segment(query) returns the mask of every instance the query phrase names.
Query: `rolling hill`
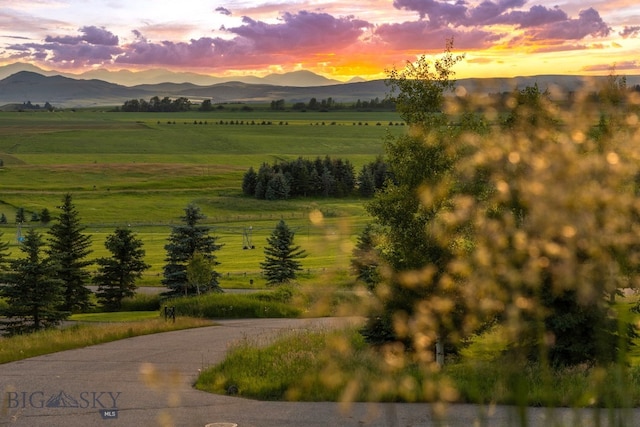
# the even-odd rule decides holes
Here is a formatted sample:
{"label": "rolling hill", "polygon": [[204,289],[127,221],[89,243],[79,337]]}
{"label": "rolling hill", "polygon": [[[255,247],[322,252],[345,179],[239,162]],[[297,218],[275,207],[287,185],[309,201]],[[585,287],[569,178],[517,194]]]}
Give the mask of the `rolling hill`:
{"label": "rolling hill", "polygon": [[[327,79],[317,76],[323,84],[312,86],[299,85],[313,79],[309,72],[298,72],[272,76],[271,80],[263,78],[254,83],[231,81],[209,85],[198,85],[190,82],[176,83],[172,82],[126,86],[95,79],[88,80],[71,78],[59,75],[48,76],[32,71],[20,71],[0,80],[0,107],[7,104],[20,105],[28,101],[34,104],[43,104],[47,102],[58,108],[67,108],[122,105],[127,99],[149,99],[154,96],[175,98],[185,97],[195,102],[210,99],[215,103],[246,102],[268,102],[273,100],[284,99],[287,103],[306,102],[315,97],[319,100],[329,98],[339,102],[368,101],[376,98],[383,99],[390,91],[383,80],[365,81],[329,84]],[[537,84],[543,90],[554,87],[563,92],[577,91],[585,87],[595,88],[607,76],[595,77],[551,75],[525,77],[476,79],[459,79],[457,85],[465,88],[467,92],[480,93],[497,93],[508,92]],[[632,86],[640,84],[640,76],[627,76],[627,85]]]}
{"label": "rolling hill", "polygon": [[122,105],[127,99],[148,99],[154,96],[175,98],[182,96],[196,102],[205,99],[212,99],[214,103],[231,102],[261,102],[279,99],[284,99],[288,102],[307,101],[312,97],[320,99],[331,97],[337,101],[369,100],[377,97],[383,98],[388,90],[382,80],[366,82],[348,83],[309,87],[292,85],[286,86],[270,84],[252,84],[235,81],[203,86],[187,83],[168,83],[140,85],[129,87],[97,80],[79,80],[61,76],[47,76],[27,71],[22,71],[0,80],[0,106],[7,104],[21,104],[28,101],[34,104],[43,104],[47,102],[58,108],[67,108],[109,105]]}

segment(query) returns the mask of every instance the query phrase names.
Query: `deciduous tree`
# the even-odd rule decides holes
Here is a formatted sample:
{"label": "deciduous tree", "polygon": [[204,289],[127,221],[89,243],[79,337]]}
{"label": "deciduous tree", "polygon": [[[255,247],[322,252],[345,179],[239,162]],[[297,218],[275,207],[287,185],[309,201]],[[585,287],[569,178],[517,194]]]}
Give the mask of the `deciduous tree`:
{"label": "deciduous tree", "polygon": [[414,62],[407,61],[405,69],[401,70],[393,69],[389,71],[386,83],[391,89],[388,100],[396,104],[396,108],[402,118],[409,124],[418,125],[436,125],[441,124],[440,115],[443,111],[445,93],[454,89],[455,85],[453,66],[464,58],[464,55],[456,55],[452,54],[453,44],[453,38],[446,41],[445,53],[433,61],[423,54]]}
{"label": "deciduous tree", "polygon": [[192,256],[187,266],[187,277],[190,287],[195,287],[197,295],[200,295],[200,289],[205,288],[206,289],[212,278],[213,270],[210,260],[205,257],[202,253],[196,251]]}

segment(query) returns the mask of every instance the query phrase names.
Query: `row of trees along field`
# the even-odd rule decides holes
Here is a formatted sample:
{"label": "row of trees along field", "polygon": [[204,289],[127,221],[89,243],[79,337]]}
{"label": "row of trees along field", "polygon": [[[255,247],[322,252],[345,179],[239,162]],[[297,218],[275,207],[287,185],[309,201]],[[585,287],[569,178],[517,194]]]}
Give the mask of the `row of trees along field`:
{"label": "row of trees along field", "polygon": [[[358,99],[354,102],[345,103],[336,101],[330,97],[319,100],[313,96],[308,103],[300,101],[290,105],[290,109],[297,111],[331,111],[348,109],[353,110],[382,110],[395,111],[395,104],[392,100],[385,98],[381,100],[377,97],[368,101],[363,101]],[[288,107],[284,99],[279,99],[271,101],[270,108],[277,111],[283,111]]]}
{"label": "row of trees along field", "polygon": [[268,200],[282,200],[294,197],[344,197],[351,196],[357,193],[364,197],[371,197],[376,191],[384,186],[386,180],[393,179],[388,167],[380,155],[374,161],[364,165],[356,178],[353,165],[347,160],[339,159],[332,159],[329,155],[324,158],[318,157],[314,160],[299,158],[293,161],[283,161],[272,164],[263,163],[257,172],[252,166],[244,173],[242,184],[242,190],[245,195]]}
{"label": "row of trees along field", "polygon": [[[91,308],[91,292],[86,286],[92,283],[98,286],[96,294],[99,302],[106,310],[118,310],[124,298],[133,296],[137,288],[136,282],[150,266],[144,262],[145,253],[142,241],[128,228],[118,228],[106,238],[105,245],[112,256],[90,260],[90,238],[85,232],[70,194],[65,194],[61,208],[61,212],[49,229],[47,238],[33,228],[27,232],[20,246],[21,257],[10,258],[8,243],[0,240],[0,296],[7,302],[0,311],[2,330],[8,334],[19,334],[56,326],[74,312],[83,312]],[[168,288],[166,296],[193,295],[209,292],[220,292],[215,251],[222,249],[216,237],[209,236],[209,227],[199,224],[205,218],[196,205],[189,205],[181,219],[183,223],[173,227],[165,248],[167,253],[162,283]],[[301,269],[299,259],[306,256],[306,252],[293,244],[293,232],[282,219],[277,225],[265,249],[265,261],[261,263],[268,285],[276,285],[293,280]],[[95,263],[98,270],[92,276],[88,268]]]}
{"label": "row of trees along field", "polygon": [[634,332],[612,304],[621,288],[638,286],[640,269],[640,207],[637,200],[640,189],[640,160],[637,155],[640,98],[627,90],[624,78],[612,75],[594,103],[587,94],[577,95],[571,111],[565,110],[536,86],[514,91],[504,114],[496,115],[496,108],[470,96],[463,105],[443,95],[454,89],[453,66],[463,58],[452,54],[452,40],[443,55],[432,62],[423,56],[400,71],[393,69],[388,76],[394,102],[412,131],[387,141],[385,159],[393,176],[366,206],[374,221],[359,238],[352,265],[358,277],[367,284],[377,298],[363,333],[368,340],[389,349],[394,358],[407,356],[406,363],[420,359],[427,366],[444,360],[444,350],[458,352],[470,336],[497,327],[509,342],[505,350],[516,362],[535,361],[552,365],[603,364],[623,359]]}
{"label": "row of trees along field", "polygon": [[[395,110],[395,104],[389,100],[376,98],[366,101],[358,100],[354,102],[344,103],[337,102],[330,97],[325,99],[318,100],[313,96],[308,103],[302,102],[296,102],[288,105],[289,108],[296,111],[331,111],[348,109],[353,110],[386,110],[391,111]],[[118,107],[116,111],[129,112],[175,112],[190,111],[193,104],[187,97],[180,97],[173,99],[167,96],[161,98],[157,95],[148,100],[140,99],[133,99],[125,101],[122,106]],[[217,109],[224,108],[220,103],[215,108],[211,99],[204,99],[198,107],[198,111],[208,112]],[[270,109],[276,111],[283,111],[287,109],[287,105],[284,99],[270,101]],[[254,110],[250,106],[245,106],[247,111]]]}
{"label": "row of trees along field", "polygon": [[190,111],[191,107],[191,101],[185,97],[180,97],[173,99],[164,96],[161,100],[158,96],[154,96],[148,101],[141,99],[133,99],[125,101],[124,104],[120,107],[120,111],[127,112],[177,112]]}
{"label": "row of trees along field", "polygon": [[[30,222],[40,222],[44,224],[48,224],[51,220],[51,216],[50,212],[47,208],[43,208],[38,212],[34,211],[30,213]],[[27,222],[27,212],[23,207],[19,207],[16,211],[15,218],[15,223],[22,224]],[[8,219],[4,213],[0,213],[0,224],[8,224]]]}

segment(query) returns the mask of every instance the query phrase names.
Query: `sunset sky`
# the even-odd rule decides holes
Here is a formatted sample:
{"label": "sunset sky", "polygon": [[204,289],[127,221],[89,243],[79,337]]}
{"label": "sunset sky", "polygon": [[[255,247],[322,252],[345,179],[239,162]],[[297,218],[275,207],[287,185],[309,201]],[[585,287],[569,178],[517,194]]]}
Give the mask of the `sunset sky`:
{"label": "sunset sky", "polygon": [[160,68],[221,76],[242,74],[259,76],[305,69],[332,78],[347,80],[357,75],[366,79],[383,78],[387,69],[398,67],[421,54],[437,54],[443,51],[446,39],[453,37],[455,52],[467,54],[465,60],[456,67],[456,77],[503,77],[545,74],[609,74],[613,70],[619,74],[640,74],[640,3],[636,0],[349,0],[171,0],[0,0],[0,66],[23,61],[50,70],[81,72],[97,68],[138,70]]}

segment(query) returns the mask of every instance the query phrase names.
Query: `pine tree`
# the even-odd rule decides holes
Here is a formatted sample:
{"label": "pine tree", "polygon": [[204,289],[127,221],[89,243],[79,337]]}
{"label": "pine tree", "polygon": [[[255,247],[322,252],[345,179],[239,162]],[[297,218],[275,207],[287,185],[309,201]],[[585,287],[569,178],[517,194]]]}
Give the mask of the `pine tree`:
{"label": "pine tree", "polygon": [[280,220],[273,232],[267,239],[268,246],[264,248],[265,259],[261,266],[265,274],[268,285],[277,285],[287,283],[296,278],[298,271],[302,270],[301,263],[297,260],[306,257],[306,252],[298,246],[293,246],[294,232],[287,225],[284,220]]}
{"label": "pine tree", "polygon": [[250,167],[248,171],[244,174],[243,179],[242,186],[243,194],[250,196],[255,196],[257,180],[257,174],[253,168],[254,167]]}
{"label": "pine tree", "polygon": [[360,235],[352,254],[351,266],[358,280],[364,282],[369,290],[373,290],[380,281],[379,263],[380,265],[379,254],[376,245],[374,228],[372,224],[367,224]]}
{"label": "pine tree", "polygon": [[80,225],[79,214],[74,205],[70,194],[66,194],[62,199],[61,213],[49,230],[49,254],[55,261],[57,265],[57,278],[63,281],[64,295],[64,302],[62,308],[67,311],[84,311],[91,307],[90,297],[91,291],[85,286],[89,281],[89,273],[86,268],[93,262],[86,259],[91,253],[91,238],[82,232],[86,229]]}
{"label": "pine tree", "polygon": [[[209,236],[210,227],[197,224],[202,220],[206,218],[197,206],[190,204],[185,209],[185,214],[181,219],[185,224],[174,226],[169,237],[169,242],[164,246],[167,252],[166,263],[163,269],[164,277],[162,281],[163,285],[169,288],[168,295],[186,295],[198,292],[198,289],[194,285],[189,283],[187,275],[187,266],[197,251],[208,260],[213,268],[219,264],[214,253],[223,246],[217,243],[217,237]],[[210,281],[199,290],[203,292],[213,291],[221,292],[218,281],[220,274],[212,269]]]}
{"label": "pine tree", "polygon": [[26,222],[25,212],[24,208],[21,207],[17,209],[16,214],[15,222],[18,224],[21,224]]}
{"label": "pine tree", "polygon": [[135,296],[136,282],[150,266],[144,262],[145,252],[143,248],[143,242],[128,228],[117,228],[113,234],[107,237],[104,245],[113,255],[109,258],[100,258],[95,261],[99,266],[98,271],[93,281],[98,287],[97,297],[99,302],[104,305],[107,309],[116,310],[120,309],[122,300],[127,297]]}
{"label": "pine tree", "polygon": [[48,224],[51,220],[51,216],[49,211],[47,208],[43,208],[41,212],[40,213],[40,221],[44,224]]}
{"label": "pine tree", "polygon": [[24,253],[24,257],[10,262],[10,272],[3,275],[3,284],[0,288],[0,296],[6,298],[8,305],[0,314],[7,317],[5,325],[7,332],[11,334],[30,332],[45,328],[56,326],[71,313],[59,309],[64,300],[61,281],[56,278],[56,271],[54,260],[49,257],[43,257],[45,244],[41,234],[32,229],[26,235],[20,250]]}
{"label": "pine tree", "polygon": [[0,232],[0,273],[6,270],[6,265],[9,261],[9,252],[8,254],[9,243],[1,240],[3,237],[4,233]]}
{"label": "pine tree", "polygon": [[362,169],[360,173],[358,178],[359,186],[359,192],[362,197],[372,197],[375,192],[375,185],[373,173],[372,173],[370,168],[366,164]]}
{"label": "pine tree", "polygon": [[290,192],[290,185],[285,176],[280,172],[274,174],[270,180],[268,181],[267,186],[265,193],[265,200],[284,200],[289,198]]}

